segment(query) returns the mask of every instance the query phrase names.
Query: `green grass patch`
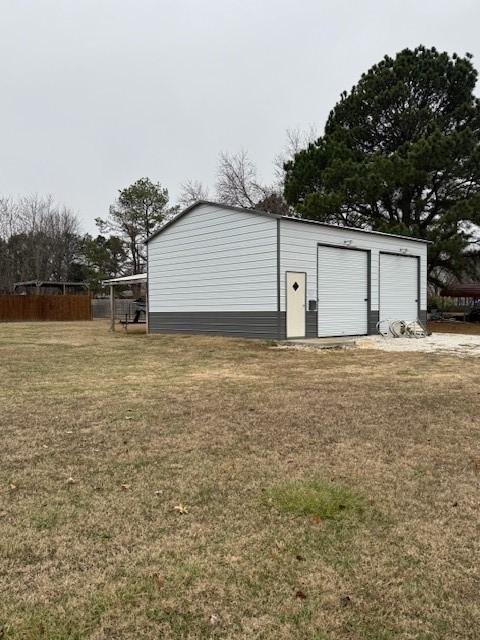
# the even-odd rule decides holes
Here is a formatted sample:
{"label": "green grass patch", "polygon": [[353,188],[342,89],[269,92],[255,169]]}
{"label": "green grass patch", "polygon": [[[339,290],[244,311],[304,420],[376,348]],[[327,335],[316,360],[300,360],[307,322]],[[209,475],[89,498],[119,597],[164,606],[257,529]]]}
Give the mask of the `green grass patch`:
{"label": "green grass patch", "polygon": [[271,503],[281,511],[301,516],[307,516],[318,517],[322,519],[337,519],[349,514],[363,515],[364,509],[364,501],[362,497],[354,493],[348,488],[330,481],[316,479],[307,481],[295,481],[271,488],[267,494]]}
{"label": "green grass patch", "polygon": [[31,517],[32,523],[35,528],[39,531],[52,529],[59,524],[59,512],[55,510],[47,509],[37,512],[33,513]]}

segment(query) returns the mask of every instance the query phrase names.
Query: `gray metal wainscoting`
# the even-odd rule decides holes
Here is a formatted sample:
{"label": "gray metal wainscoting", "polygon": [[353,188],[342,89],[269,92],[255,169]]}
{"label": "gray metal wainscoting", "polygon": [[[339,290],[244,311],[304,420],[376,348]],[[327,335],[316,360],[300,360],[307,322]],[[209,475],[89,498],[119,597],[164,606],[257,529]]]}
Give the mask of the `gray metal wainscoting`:
{"label": "gray metal wainscoting", "polygon": [[[154,333],[167,333],[217,335],[263,339],[286,339],[286,313],[274,311],[216,312],[211,311],[207,312],[150,312],[149,317],[149,332]],[[306,338],[316,338],[318,334],[317,311],[306,311]],[[379,317],[379,311],[371,310],[368,316],[368,334],[376,334]],[[421,322],[426,322],[426,311],[422,311],[420,318]]]}
{"label": "gray metal wainscoting", "polygon": [[[318,337],[317,315],[317,311],[306,311],[306,338],[314,338]],[[278,338],[282,340],[286,340],[286,313],[287,312],[283,311],[279,313],[279,329]]]}
{"label": "gray metal wainscoting", "polygon": [[373,335],[377,334],[377,325],[379,321],[379,311],[377,310],[369,310],[368,315],[367,329],[368,335]]}
{"label": "gray metal wainscoting", "polygon": [[278,311],[250,311],[238,312],[210,311],[208,312],[150,312],[149,317],[149,333],[172,333],[217,335],[263,339],[278,339]]}

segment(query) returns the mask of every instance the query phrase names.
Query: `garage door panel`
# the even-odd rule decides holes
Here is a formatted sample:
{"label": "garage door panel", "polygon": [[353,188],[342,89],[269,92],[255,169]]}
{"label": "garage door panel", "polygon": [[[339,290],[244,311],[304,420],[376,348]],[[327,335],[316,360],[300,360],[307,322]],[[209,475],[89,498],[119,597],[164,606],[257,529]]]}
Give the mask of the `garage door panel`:
{"label": "garage door panel", "polygon": [[334,247],[318,246],[318,336],[362,335],[367,333],[368,293],[368,252]]}
{"label": "garage door panel", "polygon": [[418,277],[419,262],[417,257],[409,256],[403,256],[380,253],[379,299],[380,320],[399,320],[412,321],[418,318]]}

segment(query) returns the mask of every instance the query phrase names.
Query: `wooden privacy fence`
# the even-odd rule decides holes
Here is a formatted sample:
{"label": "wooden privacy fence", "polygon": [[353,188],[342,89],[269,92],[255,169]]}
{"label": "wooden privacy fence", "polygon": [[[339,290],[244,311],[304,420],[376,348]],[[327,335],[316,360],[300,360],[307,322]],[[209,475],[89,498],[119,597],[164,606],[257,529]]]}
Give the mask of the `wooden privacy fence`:
{"label": "wooden privacy fence", "polygon": [[91,304],[90,295],[10,295],[0,295],[0,322],[33,321],[64,321],[91,320]]}

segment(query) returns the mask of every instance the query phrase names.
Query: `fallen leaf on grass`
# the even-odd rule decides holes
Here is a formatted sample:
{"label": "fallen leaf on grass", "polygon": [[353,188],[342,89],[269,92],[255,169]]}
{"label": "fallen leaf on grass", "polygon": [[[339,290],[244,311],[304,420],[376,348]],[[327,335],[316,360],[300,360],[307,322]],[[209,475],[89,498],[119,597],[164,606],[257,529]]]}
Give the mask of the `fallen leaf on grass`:
{"label": "fallen leaf on grass", "polygon": [[9,487],[11,491],[12,489],[12,491],[17,489],[17,486],[14,484],[10,484]]}
{"label": "fallen leaf on grass", "polygon": [[349,605],[351,602],[351,597],[345,594],[341,596],[340,597],[340,602],[341,606],[345,607]]}
{"label": "fallen leaf on grass", "polygon": [[295,594],[295,597],[301,599],[305,599],[307,598],[306,594],[302,591],[301,590],[297,590]]}
{"label": "fallen leaf on grass", "polygon": [[319,516],[314,516],[311,518],[311,522],[314,524],[321,524],[322,520]]}
{"label": "fallen leaf on grass", "polygon": [[188,509],[184,506],[180,504],[174,507],[174,510],[178,512],[180,514],[186,514],[188,513]]}
{"label": "fallen leaf on grass", "polygon": [[158,588],[162,588],[165,582],[165,577],[159,574],[154,574],[154,579]]}
{"label": "fallen leaf on grass", "polygon": [[130,489],[130,485],[128,484],[121,484],[121,487],[122,491],[126,491]]}
{"label": "fallen leaf on grass", "polygon": [[296,560],[301,561],[305,561],[305,557],[302,556],[298,554],[294,557],[296,557]]}
{"label": "fallen leaf on grass", "polygon": [[76,482],[73,477],[69,477],[68,479],[67,477],[66,483],[69,484],[74,484]]}
{"label": "fallen leaf on grass", "polygon": [[213,613],[210,617],[209,621],[211,625],[215,625],[219,623],[220,621],[220,619],[218,615],[214,614]]}

